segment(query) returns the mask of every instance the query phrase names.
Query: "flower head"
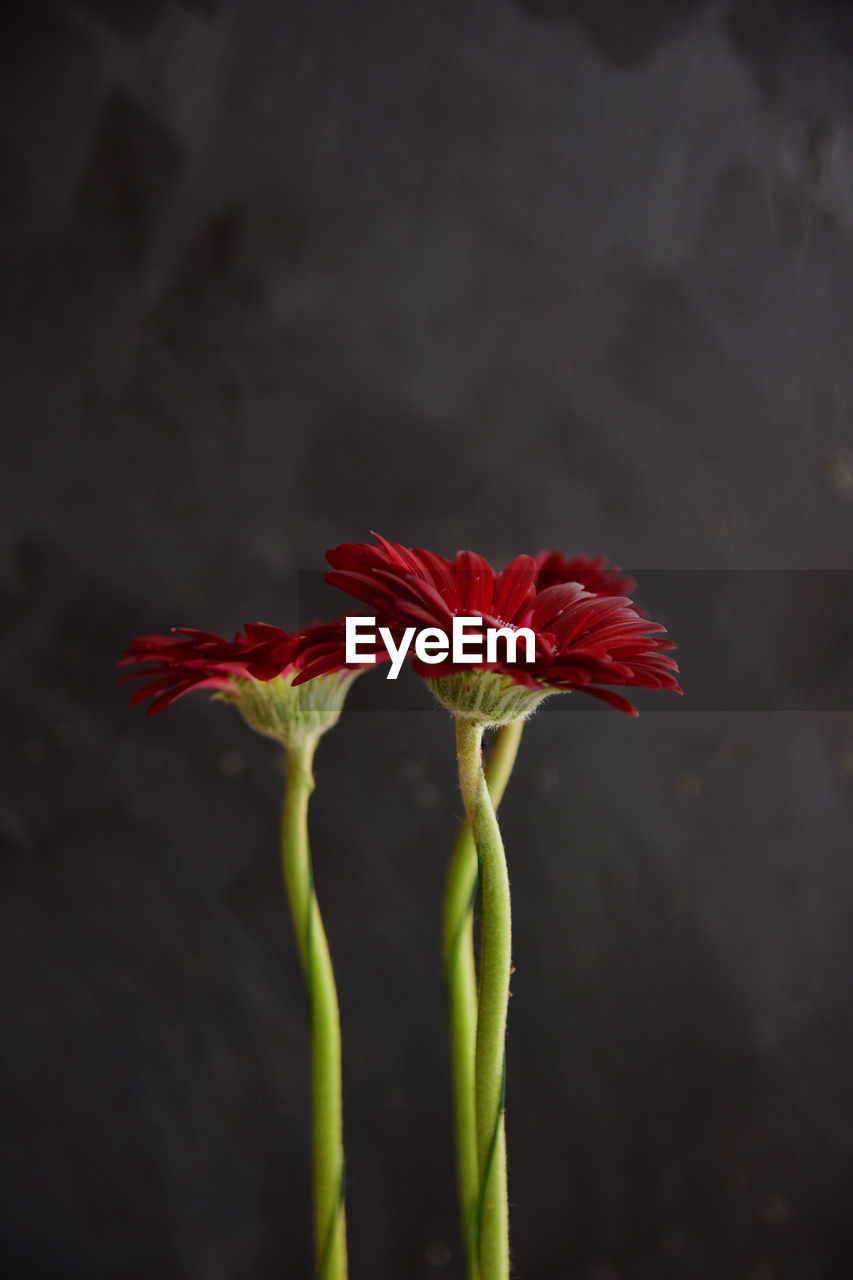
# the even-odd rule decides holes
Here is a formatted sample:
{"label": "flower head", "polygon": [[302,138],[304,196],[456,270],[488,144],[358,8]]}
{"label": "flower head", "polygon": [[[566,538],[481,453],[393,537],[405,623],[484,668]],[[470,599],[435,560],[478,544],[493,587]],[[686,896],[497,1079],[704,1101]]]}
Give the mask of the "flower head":
{"label": "flower head", "polygon": [[628,714],[637,715],[630,701],[602,686],[661,688],[681,692],[676,679],[677,665],[667,652],[676,646],[662,637],[665,627],[642,617],[624,592],[634,584],[600,560],[567,560],[555,551],[517,557],[499,573],[481,555],[460,551],[453,562],[430,551],[407,548],[377,536],[376,544],[344,544],[326,553],[332,568],[326,579],[375,609],[378,621],[401,634],[408,625],[437,627],[450,632],[453,617],[481,617],[487,626],[512,630],[528,627],[535,636],[533,660],[508,653],[476,666],[445,661],[427,664],[415,657],[412,668],[427,679],[435,695],[458,714],[487,723],[505,723],[528,713],[543,698],[557,691],[585,691]]}
{"label": "flower head", "polygon": [[542,550],[533,557],[536,568],[536,588],[540,591],[550,586],[574,582],[597,595],[630,596],[637,584],[635,579],[621,573],[619,566],[607,566],[606,557],[602,556],[593,559],[583,556],[568,558],[560,551]]}
{"label": "flower head", "polygon": [[210,689],[223,700],[235,703],[253,728],[284,743],[323,732],[337,721],[349,686],[361,669],[345,663],[344,622],[340,620],[310,627],[292,634],[265,623],[248,623],[232,642],[214,634],[179,627],[169,635],[143,635],[133,640],[118,664],[129,669],[121,679],[146,681],[130,698],[133,705],[151,698],[147,713],[153,716],[181,696],[195,689]]}

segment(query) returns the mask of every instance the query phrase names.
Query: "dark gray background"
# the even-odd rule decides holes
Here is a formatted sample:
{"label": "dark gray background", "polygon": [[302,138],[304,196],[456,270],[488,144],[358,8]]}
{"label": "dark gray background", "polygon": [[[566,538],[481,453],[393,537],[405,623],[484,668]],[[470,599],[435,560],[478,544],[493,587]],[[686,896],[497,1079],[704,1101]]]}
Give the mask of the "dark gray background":
{"label": "dark gray background", "polygon": [[[0,45],[0,392],[2,407],[0,942],[0,1263],[9,1278],[244,1280],[310,1275],[305,1004],[275,853],[281,762],[233,713],[197,695],[149,722],[114,684],[114,658],[132,634],[185,623],[229,633],[247,618],[291,625],[299,607],[299,570],[319,568],[326,546],[380,532],[450,554],[463,545],[501,560],[545,545],[598,554],[643,571],[853,570],[853,17],[849,4],[655,0],[198,2],[31,2],[5,7]],[[737,668],[744,628],[727,612],[679,704],[630,722],[608,710],[543,711],[529,727],[504,812],[517,926],[507,1092],[515,1273],[523,1280],[844,1280],[853,1273],[853,870],[850,843],[853,724],[831,701],[836,677],[849,670],[851,627],[837,629],[821,666],[822,711],[691,706],[690,690]],[[322,744],[312,825],[317,879],[339,977],[344,1026],[352,1278],[460,1278],[438,937],[441,884],[459,811],[450,723],[420,689],[363,680],[344,723]],[[827,618],[792,591],[764,656],[767,685],[781,690]]]}

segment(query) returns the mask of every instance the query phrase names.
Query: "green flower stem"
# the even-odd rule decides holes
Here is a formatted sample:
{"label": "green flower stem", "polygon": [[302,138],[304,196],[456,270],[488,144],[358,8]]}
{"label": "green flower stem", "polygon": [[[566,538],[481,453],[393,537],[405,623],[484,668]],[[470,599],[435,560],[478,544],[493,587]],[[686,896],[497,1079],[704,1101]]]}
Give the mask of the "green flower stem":
{"label": "green flower stem", "polygon": [[505,1041],[511,965],[511,923],[509,883],[502,841],[481,761],[483,726],[459,715],[456,721],[458,767],[461,791],[478,856],[481,921],[480,975],[475,1060],[475,1106],[478,1167],[480,1183],[477,1230],[481,1280],[509,1280],[508,1214],[504,1113]]}
{"label": "green flower stem", "polygon": [[314,888],[307,828],[308,802],[314,787],[312,765],[317,737],[307,737],[288,747],[288,769],[282,821],[282,855],[284,876],[309,997],[312,1092],[312,1151],[315,1254],[317,1280],[345,1280],[347,1274],[342,1123],[341,1039],[338,1001],[329,951]]}
{"label": "green flower stem", "polygon": [[[470,824],[466,820],[460,826],[447,877],[443,914],[443,949],[451,1046],[451,1062],[459,1194],[463,1234],[468,1255],[467,1280],[480,1280],[476,1239],[471,1237],[480,1195],[476,1134],[474,1074],[477,1016],[477,983],[473,941],[473,908],[477,879],[477,858]],[[523,729],[523,719],[497,729],[486,768],[486,781],[495,810],[499,806],[515,762]]]}

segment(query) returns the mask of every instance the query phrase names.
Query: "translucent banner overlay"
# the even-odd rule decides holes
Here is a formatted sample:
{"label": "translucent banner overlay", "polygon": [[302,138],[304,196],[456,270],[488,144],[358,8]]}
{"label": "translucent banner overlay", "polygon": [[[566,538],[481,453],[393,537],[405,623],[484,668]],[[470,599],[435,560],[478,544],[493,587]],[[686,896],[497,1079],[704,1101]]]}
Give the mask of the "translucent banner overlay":
{"label": "translucent banner overlay", "polygon": [[[687,711],[853,711],[853,571],[815,570],[643,570],[630,574],[639,582],[630,599],[651,619],[664,624],[677,647],[673,655],[679,664],[683,698],[666,691],[619,689],[642,711],[678,712]],[[410,675],[408,661],[398,681],[385,680],[387,668],[380,665],[356,682],[349,702],[364,709],[424,708],[430,701],[419,679]],[[323,572],[313,570],[299,572],[299,626],[349,613],[370,616],[374,610],[325,583]],[[548,707],[567,711],[598,713],[604,709],[594,699],[583,696],[555,697]]]}

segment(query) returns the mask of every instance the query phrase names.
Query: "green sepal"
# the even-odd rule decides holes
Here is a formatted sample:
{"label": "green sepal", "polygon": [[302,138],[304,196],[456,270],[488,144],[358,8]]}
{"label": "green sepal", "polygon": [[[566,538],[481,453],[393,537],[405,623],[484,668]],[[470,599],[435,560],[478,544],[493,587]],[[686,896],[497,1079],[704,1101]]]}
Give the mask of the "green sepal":
{"label": "green sepal", "polygon": [[557,691],[544,686],[529,688],[515,682],[511,676],[497,672],[469,669],[449,676],[427,679],[427,683],[436,698],[456,716],[471,720],[485,727],[504,725],[527,718],[545,698]]}
{"label": "green sepal", "polygon": [[293,686],[294,671],[269,681],[232,677],[232,689],[212,695],[217,699],[234,704],[252,729],[281,743],[288,749],[307,741],[315,741],[338,721],[350,686],[360,671],[344,670],[313,678],[297,686]]}

